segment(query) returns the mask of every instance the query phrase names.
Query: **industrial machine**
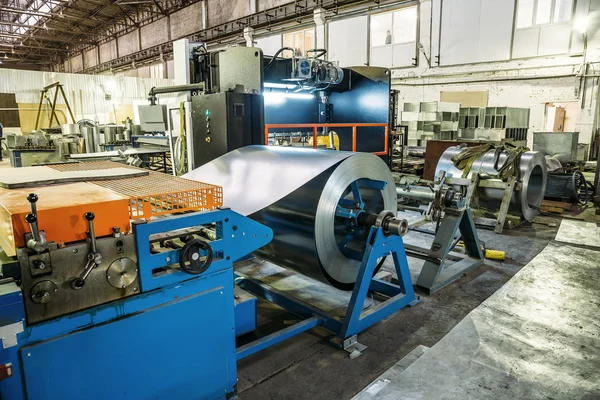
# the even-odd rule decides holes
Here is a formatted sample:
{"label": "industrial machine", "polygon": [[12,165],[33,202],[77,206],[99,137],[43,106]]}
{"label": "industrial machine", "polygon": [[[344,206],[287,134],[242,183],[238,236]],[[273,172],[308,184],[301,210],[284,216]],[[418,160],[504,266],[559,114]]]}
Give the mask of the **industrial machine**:
{"label": "industrial machine", "polygon": [[[158,96],[167,93],[184,93],[180,107],[167,109],[169,124],[182,126],[180,137],[172,137],[175,169],[181,174],[201,166],[228,152],[247,145],[289,145],[374,153],[389,162],[390,102],[390,73],[388,69],[373,67],[340,68],[336,63],[322,58],[326,51],[319,49],[309,50],[306,57],[280,57],[291,48],[282,48],[273,57],[263,56],[260,49],[252,47],[234,47],[219,51],[209,52],[203,44],[188,44],[181,63],[190,65],[188,84],[162,88],[153,88],[149,94],[150,105],[140,107],[154,110],[147,119],[156,122],[164,112],[158,103]],[[171,120],[171,110],[180,114],[181,122]]]}
{"label": "industrial machine", "polygon": [[509,144],[497,146],[492,144],[485,144],[480,146],[468,148],[461,146],[454,146],[447,149],[442,155],[438,162],[436,169],[436,177],[444,170],[446,176],[446,183],[466,193],[467,203],[470,207],[486,209],[497,214],[492,218],[477,218],[476,223],[490,226],[498,233],[502,232],[509,213],[514,214],[519,222],[522,218],[530,222],[538,213],[544,197],[547,180],[547,171],[545,159],[541,153],[529,151],[525,148],[515,147]]}
{"label": "industrial machine", "polygon": [[[337,343],[356,357],[364,349],[355,335],[404,307],[416,303],[402,237],[408,225],[395,215],[396,191],[386,163],[371,154],[258,146],[250,146],[231,152],[190,173],[186,179],[135,168],[135,177],[99,177],[79,182],[9,189],[0,189],[2,265],[3,279],[0,283],[0,397],[38,399],[97,398],[231,398],[236,393],[236,361],[319,325],[331,331]],[[297,314],[298,322],[237,347],[235,337],[256,330],[257,300],[260,296]],[[62,174],[107,171],[123,165],[104,161],[43,166],[46,181],[59,182]],[[398,279],[388,283],[375,275],[387,258]],[[301,293],[285,279],[304,280]],[[287,290],[272,280],[273,274],[279,274],[275,281],[287,284]],[[295,179],[279,180],[282,173]],[[185,337],[194,338],[181,348]],[[247,258],[252,251],[258,258]]]}
{"label": "industrial machine", "polygon": [[[416,282],[417,286],[431,294],[448,285],[462,275],[481,265],[484,260],[482,249],[476,229],[473,214],[468,205],[467,199],[469,195],[455,185],[452,187],[446,184],[446,172],[441,169],[436,180],[432,186],[421,186],[407,183],[396,187],[397,194],[400,200],[407,199],[428,203],[426,217],[436,222],[436,231],[432,232],[414,229],[424,233],[430,233],[435,236],[431,247],[427,249],[414,245],[405,245],[407,255],[424,260],[424,265]],[[460,240],[464,243],[465,254],[458,253],[454,250]]]}

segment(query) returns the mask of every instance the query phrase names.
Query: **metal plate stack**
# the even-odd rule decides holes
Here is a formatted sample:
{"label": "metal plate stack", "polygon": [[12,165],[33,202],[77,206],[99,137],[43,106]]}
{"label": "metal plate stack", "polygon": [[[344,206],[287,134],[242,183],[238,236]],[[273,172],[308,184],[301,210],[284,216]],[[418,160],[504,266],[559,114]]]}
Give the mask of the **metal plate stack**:
{"label": "metal plate stack", "polygon": [[[224,206],[258,221],[272,228],[274,232],[274,240],[256,253],[261,257],[278,265],[294,270],[312,278],[329,283],[339,289],[348,290],[354,286],[360,265],[359,257],[349,258],[339,249],[348,238],[348,231],[344,219],[336,216],[336,209],[341,199],[354,199],[349,186],[356,182],[367,212],[378,213],[385,209],[395,213],[397,208],[396,192],[393,177],[383,161],[372,154],[343,152],[272,146],[248,146],[224,155],[213,161],[188,173],[183,177],[217,185],[223,188]],[[359,255],[364,251],[366,233],[357,233],[346,246]],[[368,181],[382,181],[386,183],[384,190],[369,188]]]}

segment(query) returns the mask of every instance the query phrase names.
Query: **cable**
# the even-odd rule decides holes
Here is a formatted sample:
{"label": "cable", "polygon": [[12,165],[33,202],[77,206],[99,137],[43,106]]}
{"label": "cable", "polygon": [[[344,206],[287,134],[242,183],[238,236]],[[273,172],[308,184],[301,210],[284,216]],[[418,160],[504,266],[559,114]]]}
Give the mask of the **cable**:
{"label": "cable", "polygon": [[278,55],[282,53],[283,51],[288,50],[292,51],[294,53],[295,50],[293,48],[289,47],[282,47],[275,53],[270,61],[264,69],[266,71],[273,63],[276,59]]}
{"label": "cable", "polygon": [[311,57],[315,58],[318,58],[325,55],[327,52],[327,50],[325,49],[308,49],[310,50],[306,50],[306,55],[308,58],[308,54],[311,53],[318,53],[318,54]]}

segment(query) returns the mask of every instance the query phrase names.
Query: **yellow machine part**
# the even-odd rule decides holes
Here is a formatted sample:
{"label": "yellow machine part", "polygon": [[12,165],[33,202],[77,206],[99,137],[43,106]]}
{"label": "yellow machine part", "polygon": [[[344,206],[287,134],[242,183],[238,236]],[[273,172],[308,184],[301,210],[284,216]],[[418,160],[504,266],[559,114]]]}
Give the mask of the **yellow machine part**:
{"label": "yellow machine part", "polygon": [[[330,141],[330,137],[327,133],[327,135],[317,136],[317,147],[321,147],[330,148],[332,147]],[[336,150],[339,150],[339,137],[335,131],[332,133],[334,141],[334,146]],[[313,146],[313,139],[311,136],[309,139],[309,146]]]}
{"label": "yellow machine part", "polygon": [[504,261],[506,257],[506,253],[505,251],[497,250],[486,249],[485,252],[485,258],[493,260]]}

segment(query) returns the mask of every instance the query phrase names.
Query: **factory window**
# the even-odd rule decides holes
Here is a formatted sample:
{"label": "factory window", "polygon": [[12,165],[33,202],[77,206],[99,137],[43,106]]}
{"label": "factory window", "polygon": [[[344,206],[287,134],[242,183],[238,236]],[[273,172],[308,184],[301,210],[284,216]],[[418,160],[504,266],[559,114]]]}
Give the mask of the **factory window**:
{"label": "factory window", "polygon": [[512,52],[512,58],[519,58],[560,54],[565,54],[569,52],[572,33],[571,19],[573,11],[574,0],[517,0],[517,13]]}
{"label": "factory window", "polygon": [[371,36],[371,47],[408,43],[416,41],[417,33],[417,6],[411,6],[396,11],[372,15],[370,20],[371,26],[370,30]]}
{"label": "factory window", "polygon": [[570,21],[573,7],[573,0],[518,0],[517,20],[516,25],[517,29],[526,29],[542,25],[562,23]]}
{"label": "factory window", "polygon": [[[306,29],[292,32],[284,33],[283,36],[283,47],[289,47],[295,49],[295,56],[306,56],[306,51],[315,48],[314,43],[315,37],[314,28],[309,28],[311,29]],[[282,56],[287,58],[291,58],[290,52],[283,52]]]}
{"label": "factory window", "polygon": [[370,65],[374,66],[393,67],[412,66],[416,56],[416,52],[418,21],[418,9],[416,5],[388,12],[370,15],[370,43],[371,47],[370,56]]}

